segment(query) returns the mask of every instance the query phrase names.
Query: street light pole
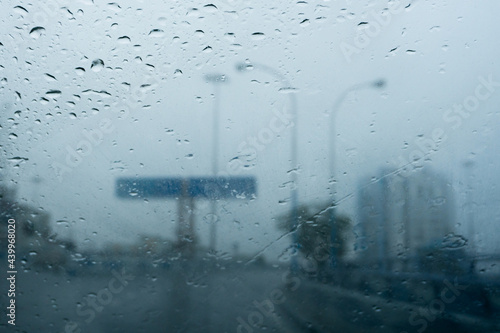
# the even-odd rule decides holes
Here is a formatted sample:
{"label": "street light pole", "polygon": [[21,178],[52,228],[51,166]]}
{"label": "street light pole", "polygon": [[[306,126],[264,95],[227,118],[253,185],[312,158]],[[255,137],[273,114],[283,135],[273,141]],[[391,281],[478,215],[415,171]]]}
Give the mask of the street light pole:
{"label": "street light pole", "polygon": [[335,211],[337,207],[335,200],[336,195],[334,190],[335,180],[335,144],[336,134],[335,121],[339,111],[340,107],[349,94],[357,90],[365,88],[372,88],[381,89],[386,85],[386,81],[382,79],[379,80],[357,84],[356,84],[348,88],[341,94],[337,98],[331,110],[331,117],[329,133],[330,133],[329,148],[329,162],[330,178],[329,182],[330,194],[332,205],[330,211],[331,239],[331,263],[332,267],[335,267],[337,263],[337,250],[335,245],[336,237],[335,221],[336,217]]}
{"label": "street light pole", "polygon": [[[212,129],[213,140],[212,147],[212,172],[214,177],[216,177],[218,172],[219,144],[219,103],[220,83],[226,83],[228,79],[224,74],[207,74],[204,79],[214,85],[214,101],[213,106]],[[217,204],[216,199],[211,200],[211,217],[210,238],[209,245],[211,253],[216,251],[216,242]]]}
{"label": "street light pole", "polygon": [[[283,74],[271,67],[263,64],[257,63],[248,64],[244,63],[239,63],[235,66],[238,71],[243,72],[254,68],[268,73],[281,81],[284,86],[280,89],[290,89],[289,98],[291,116],[294,121],[291,131],[292,131],[291,140],[291,171],[290,169],[292,187],[291,190],[291,207],[290,212],[292,224],[292,234],[294,246],[298,249],[298,237],[297,233],[298,221],[298,160],[298,154],[297,150],[298,143],[297,106],[297,99],[290,82]],[[294,256],[292,260],[292,270],[297,270],[296,256]]]}
{"label": "street light pole", "polygon": [[466,182],[465,199],[466,201],[464,206],[466,209],[465,215],[467,220],[465,224],[466,224],[468,228],[468,232],[469,246],[470,252],[472,259],[475,255],[476,249],[475,235],[474,226],[473,196],[473,180],[474,182],[473,174],[474,162],[471,158],[463,162],[463,166],[465,171],[465,184]]}

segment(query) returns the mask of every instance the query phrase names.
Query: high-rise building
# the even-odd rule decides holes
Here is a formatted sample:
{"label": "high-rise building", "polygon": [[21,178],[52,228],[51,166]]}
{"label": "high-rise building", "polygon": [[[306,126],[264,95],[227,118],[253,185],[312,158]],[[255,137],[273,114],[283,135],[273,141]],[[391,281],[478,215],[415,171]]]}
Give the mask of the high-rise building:
{"label": "high-rise building", "polygon": [[451,185],[443,176],[428,169],[422,169],[406,177],[402,176],[393,170],[384,169],[380,173],[378,178],[362,180],[359,192],[359,237],[358,241],[359,255],[363,262],[373,264],[382,269],[404,269],[415,260],[422,249],[439,246],[445,236],[453,231],[453,198]]}

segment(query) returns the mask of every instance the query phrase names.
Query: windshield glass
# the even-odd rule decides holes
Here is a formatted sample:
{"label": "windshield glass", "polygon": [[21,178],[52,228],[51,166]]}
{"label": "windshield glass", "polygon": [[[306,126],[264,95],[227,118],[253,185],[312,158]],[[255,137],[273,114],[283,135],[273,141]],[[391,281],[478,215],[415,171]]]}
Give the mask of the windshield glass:
{"label": "windshield glass", "polygon": [[497,14],[500,4],[493,0],[477,2],[436,2],[420,0],[349,1],[345,0],[281,1],[246,0],[182,1],[149,1],[51,0],[39,2],[6,0],[1,2],[0,65],[0,236],[2,332],[447,332],[494,332],[500,330],[500,213],[499,209],[500,73]]}

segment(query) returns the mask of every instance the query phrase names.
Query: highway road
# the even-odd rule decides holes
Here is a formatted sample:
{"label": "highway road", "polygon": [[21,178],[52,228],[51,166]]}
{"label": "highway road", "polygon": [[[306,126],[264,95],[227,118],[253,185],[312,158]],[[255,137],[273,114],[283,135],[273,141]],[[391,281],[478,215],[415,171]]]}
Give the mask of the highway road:
{"label": "highway road", "polygon": [[[269,315],[256,313],[260,313],[256,305],[268,300],[273,290],[283,289],[284,270],[267,267],[242,266],[236,268],[224,269],[218,268],[208,269],[200,267],[181,267],[146,273],[116,269],[94,275],[70,276],[45,272],[37,273],[31,272],[18,274],[17,288],[19,292],[16,296],[16,328],[6,327],[6,321],[2,320],[0,331],[25,332],[88,332],[96,333],[125,332],[246,332],[266,330],[268,332],[293,332],[292,328],[286,326],[282,317],[275,315],[272,308]],[[6,297],[2,296],[2,308],[5,309]],[[1,287],[5,288],[6,284],[2,282]],[[251,323],[247,322],[250,315]]]}
{"label": "highway road", "polygon": [[[461,313],[455,313],[444,308],[438,315],[432,316],[432,304],[416,305],[383,298],[379,295],[344,289],[319,283],[306,278],[291,276],[285,268],[254,265],[211,266],[205,263],[175,266],[165,269],[144,271],[121,269],[102,270],[98,273],[72,276],[47,272],[36,273],[32,271],[18,274],[16,302],[16,328],[8,326],[3,318],[0,328],[1,332],[90,332],[94,333],[123,332],[230,332],[243,333],[266,332],[388,332],[392,333],[411,332],[499,332],[498,323]],[[2,294],[2,312],[5,313],[6,296]],[[6,282],[1,282],[0,287],[6,289]]]}

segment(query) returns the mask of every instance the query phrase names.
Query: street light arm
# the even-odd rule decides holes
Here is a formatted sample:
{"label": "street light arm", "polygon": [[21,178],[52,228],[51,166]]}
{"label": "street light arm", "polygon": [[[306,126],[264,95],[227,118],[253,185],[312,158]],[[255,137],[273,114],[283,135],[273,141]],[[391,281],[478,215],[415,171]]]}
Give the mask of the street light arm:
{"label": "street light arm", "polygon": [[[362,83],[355,84],[351,86],[345,90],[338,96],[331,110],[330,114],[332,118],[330,122],[330,126],[329,130],[330,134],[330,140],[331,148],[333,147],[335,139],[335,121],[339,111],[341,105],[350,93],[357,90],[364,88],[376,88],[380,89],[386,86],[386,82],[384,79],[379,79],[374,81]],[[330,157],[330,170],[332,173],[333,178],[334,161],[333,156],[334,152],[330,149],[329,155]]]}
{"label": "street light arm", "polygon": [[270,66],[258,63],[253,63],[249,64],[243,63],[239,63],[236,65],[236,69],[241,72],[247,71],[251,69],[251,68],[255,68],[263,71],[268,73],[277,78],[282,82],[285,83],[286,87],[291,87],[290,81],[287,78],[287,77],[282,74],[278,71],[271,67]]}
{"label": "street light arm", "polygon": [[330,210],[331,238],[332,245],[331,248],[331,263],[334,268],[336,265],[336,249],[334,244],[336,237],[335,223],[336,217],[336,197],[334,189],[335,183],[334,179],[335,175],[335,138],[336,133],[335,128],[335,121],[339,110],[346,97],[353,91],[363,88],[375,88],[379,89],[384,87],[386,83],[384,79],[380,79],[375,81],[362,83],[353,85],[345,90],[337,98],[331,110],[331,116],[329,132],[330,133],[329,144],[329,162],[330,178],[329,182],[331,182],[329,188],[330,188],[331,204],[332,206]]}

